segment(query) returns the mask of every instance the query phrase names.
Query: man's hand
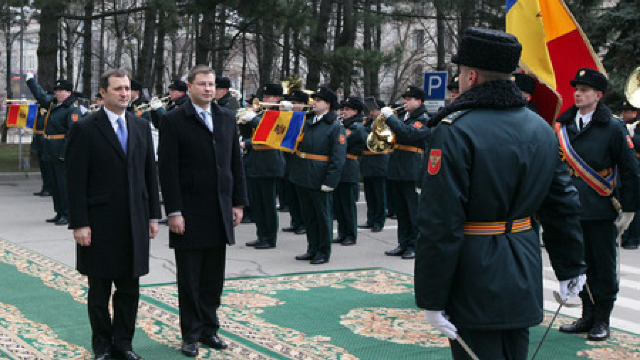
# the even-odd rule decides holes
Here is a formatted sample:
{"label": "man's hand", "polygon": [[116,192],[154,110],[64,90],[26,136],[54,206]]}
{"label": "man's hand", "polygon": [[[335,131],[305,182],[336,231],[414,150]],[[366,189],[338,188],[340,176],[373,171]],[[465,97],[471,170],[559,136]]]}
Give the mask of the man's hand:
{"label": "man's hand", "polygon": [[183,216],[181,215],[173,215],[168,217],[168,220],[169,230],[174,233],[181,235],[183,235],[185,231],[185,221]]}
{"label": "man's hand", "polygon": [[393,111],[392,108],[388,107],[383,107],[381,110],[381,114],[384,115],[385,118],[388,118],[392,116],[393,115]]}
{"label": "man's hand", "polygon": [[88,226],[84,227],[81,227],[73,230],[73,235],[76,242],[81,246],[90,246],[91,244],[91,228]]}
{"label": "man's hand", "polygon": [[149,105],[152,110],[157,110],[162,107],[163,107],[163,102],[159,99],[156,97],[149,102]]}
{"label": "man's hand", "polygon": [[280,102],[280,109],[283,111],[293,111],[293,105],[291,101],[286,101],[286,100]]}
{"label": "man's hand", "polygon": [[322,190],[320,191],[326,192],[330,192],[334,191],[334,188],[331,187],[323,184],[320,189]]}
{"label": "man's hand", "polygon": [[159,230],[159,227],[158,222],[154,221],[150,221],[149,230],[150,239],[154,239],[156,237]]}
{"label": "man's hand", "polygon": [[250,110],[245,111],[241,116],[240,114],[240,124],[245,124],[250,122],[256,117],[256,113]]}
{"label": "man's hand", "polygon": [[425,321],[442,333],[451,339],[455,340],[458,336],[457,332],[457,328],[448,320],[446,315],[445,315],[444,311],[435,311],[425,310]]}
{"label": "man's hand", "polygon": [[234,227],[240,224],[242,220],[243,216],[243,207],[233,207],[232,209],[233,221],[233,225]]}
{"label": "man's hand", "polygon": [[629,226],[633,220],[635,213],[633,212],[621,212],[617,219],[616,218],[615,224],[618,231],[618,234],[622,234],[626,230],[627,230]]}
{"label": "man's hand", "polygon": [[35,77],[34,76],[32,73],[28,72],[25,75],[25,81],[27,81]]}
{"label": "man's hand", "polygon": [[586,274],[582,274],[578,276],[570,279],[560,281],[560,294],[562,301],[566,302],[568,298],[577,296],[584,286],[586,282]]}

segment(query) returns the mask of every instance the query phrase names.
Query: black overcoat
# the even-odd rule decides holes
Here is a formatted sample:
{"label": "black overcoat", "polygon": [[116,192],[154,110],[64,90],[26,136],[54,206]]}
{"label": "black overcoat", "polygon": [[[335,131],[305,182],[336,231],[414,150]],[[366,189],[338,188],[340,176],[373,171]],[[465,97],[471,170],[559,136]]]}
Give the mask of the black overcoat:
{"label": "black overcoat", "polygon": [[149,220],[161,217],[153,144],[148,121],[127,113],[126,118],[128,133],[128,150],[126,156],[105,111],[101,110],[79,121],[71,128],[66,155],[68,192],[70,213],[70,228],[75,229],[86,226],[91,226],[91,246],[77,246],[77,270],[83,274],[100,278],[139,277],[149,272]]}

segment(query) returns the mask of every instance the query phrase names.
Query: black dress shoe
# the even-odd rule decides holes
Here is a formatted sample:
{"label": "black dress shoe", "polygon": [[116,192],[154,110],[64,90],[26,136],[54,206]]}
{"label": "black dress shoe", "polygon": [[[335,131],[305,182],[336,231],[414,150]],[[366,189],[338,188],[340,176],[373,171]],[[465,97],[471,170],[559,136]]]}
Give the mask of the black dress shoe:
{"label": "black dress shoe", "polygon": [[183,342],[181,347],[181,351],[183,355],[190,357],[196,357],[198,354],[199,350],[199,346],[197,342],[190,343],[186,342]]}
{"label": "black dress shoe", "polygon": [[305,227],[300,227],[293,232],[298,235],[305,234],[306,234],[307,231]]}
{"label": "black dress shoe", "polygon": [[383,227],[379,226],[373,226],[371,229],[372,232],[381,232],[383,229]]}
{"label": "black dress shoe", "polygon": [[327,258],[323,257],[316,257],[310,261],[310,263],[315,265],[318,264],[323,264],[328,262],[329,260]]}
{"label": "black dress shoe", "polygon": [[304,253],[304,254],[296,256],[295,257],[296,260],[310,260],[314,259],[314,255],[313,255],[309,253]]}
{"label": "black dress shoe", "polygon": [[332,243],[342,243],[345,239],[346,238],[341,238],[340,237],[332,239]]}
{"label": "black dress shoe", "polygon": [[365,223],[365,224],[358,225],[358,228],[365,229],[369,229],[373,227],[373,225],[369,223]]}
{"label": "black dress shoe", "polygon": [[259,240],[253,240],[255,241],[248,242],[244,245],[248,246],[252,246],[250,247],[256,246],[256,245],[261,243],[261,241]]}
{"label": "black dress shoe", "polygon": [[271,249],[276,247],[276,245],[275,244],[271,244],[267,242],[260,242],[254,245],[255,250],[256,249]]}
{"label": "black dress shoe", "polygon": [[297,229],[292,226],[289,226],[281,229],[283,230],[281,231],[286,232],[293,232]]}
{"label": "black dress shoe", "polygon": [[623,245],[623,248],[627,250],[634,250],[638,249],[639,246],[636,244],[631,244],[627,245]]}
{"label": "black dress shoe", "polygon": [[108,353],[95,354],[94,359],[95,360],[111,360],[112,358],[110,354],[110,353],[106,352]]}
{"label": "black dress shoe", "polygon": [[119,351],[114,351],[111,357],[114,359],[123,360],[144,360],[144,359],[133,351],[132,350],[128,350],[123,352]]}
{"label": "black dress shoe", "polygon": [[413,250],[405,250],[405,251],[401,256],[402,259],[414,259],[415,257],[415,251]]}
{"label": "black dress shoe", "polygon": [[61,215],[57,214],[52,218],[48,219],[46,219],[47,224],[48,223],[56,223],[61,217]]}
{"label": "black dress shoe", "polygon": [[603,341],[610,337],[610,331],[609,326],[606,322],[600,321],[596,321],[593,326],[590,330],[588,334],[588,339],[594,341]]}
{"label": "black dress shoe", "polygon": [[389,256],[402,256],[406,250],[403,248],[399,246],[396,249],[385,251],[385,254]]}
{"label": "black dress shoe", "polygon": [[351,246],[356,244],[356,240],[354,238],[350,237],[346,238],[341,242],[342,247],[343,246]]}
{"label": "black dress shoe", "polygon": [[68,225],[69,223],[69,221],[67,217],[65,216],[61,216],[58,221],[55,222],[55,225],[60,226],[64,225]]}
{"label": "black dress shoe", "polygon": [[207,336],[204,336],[200,338],[200,342],[210,347],[211,348],[221,350],[225,349],[229,346],[215,334]]}
{"label": "black dress shoe", "polygon": [[560,326],[559,331],[567,333],[584,333],[589,332],[593,325],[593,318],[587,319],[579,318],[579,319],[570,324],[567,324]]}

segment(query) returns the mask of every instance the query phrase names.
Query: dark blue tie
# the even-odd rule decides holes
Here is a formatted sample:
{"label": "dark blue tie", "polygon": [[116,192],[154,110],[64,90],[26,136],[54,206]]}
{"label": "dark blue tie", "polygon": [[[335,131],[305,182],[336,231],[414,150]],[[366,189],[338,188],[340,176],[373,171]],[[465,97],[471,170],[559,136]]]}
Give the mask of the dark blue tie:
{"label": "dark blue tie", "polygon": [[119,117],[117,120],[118,124],[118,128],[117,129],[116,134],[125,154],[127,153],[127,132],[125,124],[123,119]]}

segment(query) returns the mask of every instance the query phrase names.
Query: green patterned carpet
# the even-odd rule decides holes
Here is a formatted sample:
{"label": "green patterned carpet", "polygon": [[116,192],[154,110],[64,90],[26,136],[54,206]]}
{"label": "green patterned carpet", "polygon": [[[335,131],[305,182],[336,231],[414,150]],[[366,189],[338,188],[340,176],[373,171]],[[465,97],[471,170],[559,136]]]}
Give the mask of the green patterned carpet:
{"label": "green patterned carpet", "polygon": [[[271,277],[238,278],[226,280],[220,316],[222,324],[220,335],[231,345],[226,351],[211,351],[205,347],[200,350],[200,359],[334,359],[338,360],[415,359],[449,359],[448,342],[422,320],[422,312],[415,307],[412,291],[412,276],[383,269],[366,269],[284,275]],[[0,359],[91,359],[90,334],[86,309],[86,280],[73,269],[0,239]],[[142,287],[134,349],[147,360],[186,359],[179,353],[180,337],[177,310],[177,297],[175,284]],[[557,331],[558,326],[572,320],[559,316],[539,355],[538,359],[640,359],[639,336],[614,330],[610,341],[603,343],[586,342],[584,337],[562,334]],[[531,331],[531,354],[537,345],[552,314],[547,314],[546,322]]]}

